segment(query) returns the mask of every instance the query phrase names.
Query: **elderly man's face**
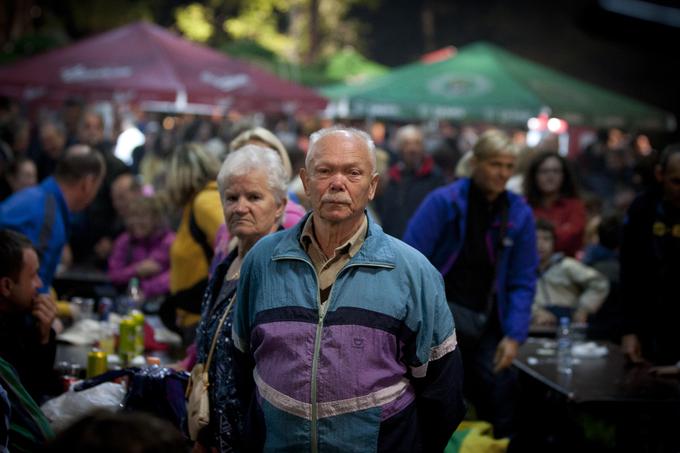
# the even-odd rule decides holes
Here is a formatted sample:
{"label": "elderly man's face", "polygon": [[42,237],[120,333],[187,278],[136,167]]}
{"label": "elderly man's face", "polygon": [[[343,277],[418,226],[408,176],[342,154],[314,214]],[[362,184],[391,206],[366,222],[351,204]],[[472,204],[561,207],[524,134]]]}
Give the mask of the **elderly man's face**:
{"label": "elderly man's face", "polygon": [[424,152],[423,137],[419,134],[413,134],[404,138],[401,144],[400,151],[403,162],[410,168],[418,168],[423,160]]}
{"label": "elderly man's face", "polygon": [[379,175],[374,175],[371,163],[370,152],[362,140],[346,132],[337,132],[322,137],[315,145],[315,150],[308,167],[302,170],[301,174],[306,193],[311,203],[315,215],[331,224],[339,224],[347,221],[351,221],[362,215],[366,206],[374,197]]}

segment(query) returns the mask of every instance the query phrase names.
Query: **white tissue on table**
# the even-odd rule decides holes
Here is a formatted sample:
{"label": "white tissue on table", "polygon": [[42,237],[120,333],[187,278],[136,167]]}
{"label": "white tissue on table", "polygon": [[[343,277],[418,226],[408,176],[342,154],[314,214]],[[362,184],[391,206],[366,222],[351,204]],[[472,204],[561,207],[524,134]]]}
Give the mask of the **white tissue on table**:
{"label": "white tissue on table", "polygon": [[608,350],[606,346],[602,345],[601,346],[594,342],[585,342],[587,343],[582,343],[572,346],[572,355],[576,357],[602,357],[608,355]]}

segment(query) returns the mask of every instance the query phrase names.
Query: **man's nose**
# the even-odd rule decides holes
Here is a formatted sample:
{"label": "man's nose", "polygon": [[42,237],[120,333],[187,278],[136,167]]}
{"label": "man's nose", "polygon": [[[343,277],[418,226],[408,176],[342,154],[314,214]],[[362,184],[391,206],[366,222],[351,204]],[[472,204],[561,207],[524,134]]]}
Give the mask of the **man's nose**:
{"label": "man's nose", "polygon": [[330,185],[331,189],[336,190],[344,190],[345,178],[341,173],[337,173],[333,175],[332,176],[330,180]]}

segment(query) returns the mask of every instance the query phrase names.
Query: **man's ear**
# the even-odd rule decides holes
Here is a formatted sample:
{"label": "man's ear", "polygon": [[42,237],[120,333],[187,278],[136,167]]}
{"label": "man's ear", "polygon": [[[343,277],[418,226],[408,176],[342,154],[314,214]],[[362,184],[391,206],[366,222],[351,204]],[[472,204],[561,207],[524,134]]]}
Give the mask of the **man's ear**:
{"label": "man's ear", "polygon": [[308,186],[308,176],[309,176],[305,167],[303,167],[302,169],[301,167],[299,174],[301,181],[302,182],[305,194],[309,197]]}
{"label": "man's ear", "polygon": [[9,298],[11,294],[12,286],[13,288],[14,283],[10,277],[1,277],[0,280],[0,294],[4,298]]}

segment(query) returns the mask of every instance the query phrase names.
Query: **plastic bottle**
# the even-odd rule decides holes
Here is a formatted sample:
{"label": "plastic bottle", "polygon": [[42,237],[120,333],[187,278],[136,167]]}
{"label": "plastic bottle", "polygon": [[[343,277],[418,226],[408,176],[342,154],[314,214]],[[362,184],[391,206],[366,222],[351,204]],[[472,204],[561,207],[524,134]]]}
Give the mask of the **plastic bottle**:
{"label": "plastic bottle", "polygon": [[570,319],[567,317],[560,318],[560,323],[557,334],[557,369],[559,373],[570,374],[572,373],[572,340],[570,324]]}
{"label": "plastic bottle", "polygon": [[143,294],[140,287],[140,283],[138,278],[134,277],[130,279],[128,286],[127,295],[131,304],[131,309],[141,310],[144,300]]}

